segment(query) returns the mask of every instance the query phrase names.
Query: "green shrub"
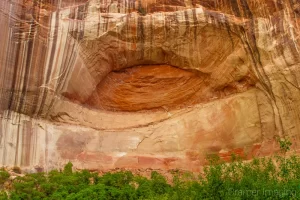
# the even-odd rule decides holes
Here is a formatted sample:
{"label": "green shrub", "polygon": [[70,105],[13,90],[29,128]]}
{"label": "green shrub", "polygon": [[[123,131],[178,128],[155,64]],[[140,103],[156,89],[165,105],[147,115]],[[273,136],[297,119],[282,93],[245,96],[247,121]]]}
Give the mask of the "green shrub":
{"label": "green shrub", "polygon": [[5,182],[9,179],[10,175],[6,170],[2,169],[0,171],[0,185],[2,186],[4,183]]}
{"label": "green shrub", "polygon": [[[12,189],[7,193],[2,190],[0,193],[0,199],[6,199],[21,200],[25,199],[66,200],[75,200],[83,199],[90,200],[105,199],[136,200],[141,199],[150,200],[173,199],[171,200],[211,199],[300,199],[300,160],[298,156],[294,155],[290,157],[282,156],[278,156],[266,158],[256,158],[249,162],[243,162],[234,155],[231,163],[224,163],[216,155],[208,157],[210,165],[205,166],[203,171],[198,178],[191,173],[183,173],[177,170],[173,174],[173,182],[169,184],[165,177],[157,172],[153,171],[150,179],[140,176],[134,175],[129,171],[123,171],[115,173],[107,173],[102,176],[85,170],[74,172],[72,170],[72,163],[68,163],[61,172],[54,170],[46,174],[44,173],[27,174],[22,177],[18,177],[12,180]],[[9,175],[5,170],[1,170],[0,173],[2,184],[9,180]]]}
{"label": "green shrub", "polygon": [[68,162],[65,166],[63,171],[64,173],[69,175],[72,174],[72,170],[73,164],[70,162]]}
{"label": "green shrub", "polygon": [[8,200],[8,194],[7,196],[6,192],[2,191],[0,193],[0,200]]}

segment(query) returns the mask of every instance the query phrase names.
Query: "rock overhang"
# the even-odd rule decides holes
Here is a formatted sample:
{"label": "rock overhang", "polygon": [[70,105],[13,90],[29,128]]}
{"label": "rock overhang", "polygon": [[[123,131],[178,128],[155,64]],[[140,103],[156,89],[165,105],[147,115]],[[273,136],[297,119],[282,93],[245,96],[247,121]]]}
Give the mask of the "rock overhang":
{"label": "rock overhang", "polygon": [[[291,137],[296,141],[299,128],[299,118],[298,114],[299,102],[299,20],[297,2],[245,1],[241,4],[233,1],[218,2],[199,0],[201,1],[187,1],[186,7],[165,6],[171,12],[159,13],[149,13],[143,16],[120,7],[120,14],[112,14],[118,12],[118,7],[113,3],[107,13],[102,13],[97,1],[84,2],[68,7],[53,6],[51,9],[37,10],[42,18],[36,18],[38,29],[31,29],[31,37],[15,26],[1,32],[0,43],[4,45],[0,52],[1,68],[2,92],[0,97],[2,118],[1,125],[1,134],[3,141],[9,141],[10,146],[3,142],[5,149],[2,158],[3,163],[55,167],[69,158],[78,166],[111,168],[116,167],[137,167],[188,168],[196,171],[203,162],[206,153],[216,153],[226,157],[232,152],[253,155],[266,155],[275,151],[273,136],[283,134]],[[171,109],[168,103],[163,103],[160,110],[138,107],[129,113],[128,110],[99,109],[92,106],[82,106],[98,89],[103,92],[102,81],[107,82],[110,87],[117,88],[108,78],[119,75],[129,81],[128,74],[134,74],[135,80],[144,80],[146,70],[151,69],[173,71],[184,70],[183,74],[189,74],[188,78],[195,77],[215,92],[217,98],[205,99],[209,101],[184,106],[178,109]],[[9,37],[9,29],[25,37],[12,37],[12,43],[2,40]],[[6,15],[0,23],[5,27],[9,27],[5,20],[10,14],[5,10]],[[28,30],[31,26],[22,19],[18,21]],[[159,84],[153,87],[155,91],[162,91]],[[26,55],[17,61],[13,55]],[[5,152],[10,152],[15,158],[8,158]],[[7,8],[11,6],[3,1],[2,6]],[[15,54],[6,54],[7,47]],[[177,72],[172,79],[178,81]],[[64,141],[68,142],[68,148],[64,148]],[[154,76],[160,82],[159,73]],[[198,8],[190,9],[193,4]],[[257,5],[261,5],[261,9],[256,9]],[[32,42],[32,53],[29,47]],[[71,100],[62,96],[67,95]],[[164,7],[157,4],[160,9]]]}
{"label": "rock overhang", "polygon": [[[228,72],[224,74],[223,83],[211,87],[218,89],[223,88],[231,84],[228,88],[243,79],[248,80],[253,84],[255,77],[250,68],[251,62],[245,51],[239,36],[226,25],[226,16],[216,12],[206,12],[201,8],[197,8],[171,13],[156,13],[145,16],[141,16],[137,13],[133,13],[126,17],[118,15],[110,18],[103,18],[103,24],[112,22],[106,33],[99,35],[99,28],[103,25],[95,24],[90,24],[84,28],[85,36],[79,40],[79,53],[87,69],[75,69],[74,73],[77,78],[78,70],[85,71],[84,74],[88,74],[89,79],[94,79],[93,86],[87,85],[88,89],[83,89],[86,95],[79,95],[80,91],[76,91],[76,88],[70,79],[70,88],[62,92],[65,96],[82,103],[88,100],[104,79],[111,73],[141,65],[151,65],[162,66],[167,65],[189,71],[193,70],[204,76],[210,76],[212,80],[216,80],[218,68],[228,68]],[[213,43],[220,43],[222,41],[222,46],[214,46]],[[233,26],[242,26],[234,21]],[[206,78],[201,81],[209,84]],[[73,81],[79,81],[75,77]],[[91,18],[92,14],[86,18]]]}

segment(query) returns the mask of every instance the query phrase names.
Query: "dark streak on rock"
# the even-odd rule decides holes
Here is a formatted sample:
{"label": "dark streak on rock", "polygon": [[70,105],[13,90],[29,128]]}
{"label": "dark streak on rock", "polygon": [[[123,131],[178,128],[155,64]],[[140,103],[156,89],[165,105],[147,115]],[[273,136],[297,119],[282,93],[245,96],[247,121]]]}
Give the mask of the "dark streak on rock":
{"label": "dark streak on rock", "polygon": [[185,9],[184,13],[186,28],[186,30],[184,35],[187,36],[190,32],[190,24],[188,14],[188,13]]}
{"label": "dark streak on rock", "polygon": [[195,9],[192,10],[193,16],[194,28],[193,26],[194,30],[194,39],[196,42],[197,38],[197,29],[198,25],[197,27],[198,22],[197,18],[196,11]]}
{"label": "dark streak on rock", "polygon": [[[25,70],[24,75],[23,82],[23,86],[21,90],[21,94],[19,103],[19,107],[16,111],[22,113],[24,105],[25,104],[24,101],[26,98],[27,90],[28,82],[29,84],[30,71],[32,63],[32,57],[34,46],[33,46],[35,38],[36,29],[36,25],[37,26],[34,20],[36,18],[35,9],[32,9],[32,16],[33,18],[30,23],[30,25],[28,37],[28,46],[26,58]],[[37,2],[35,0],[33,6],[37,6]]]}
{"label": "dark streak on rock", "polygon": [[239,9],[237,0],[231,0],[230,2],[232,10],[235,15],[235,16],[240,17],[241,17],[240,10]]}
{"label": "dark streak on rock", "polygon": [[30,165],[30,161],[32,154],[31,150],[32,144],[33,131],[32,127],[32,123],[30,122],[25,122],[23,123],[23,127],[22,134],[23,132],[22,141],[22,151],[21,162],[21,166],[28,166]]}
{"label": "dark streak on rock", "polygon": [[138,17],[138,23],[137,34],[137,38],[141,54],[140,57],[141,60],[145,59],[144,58],[144,51],[145,39],[144,26],[143,21],[143,17],[139,16]]}
{"label": "dark streak on rock", "polygon": [[[51,53],[49,61],[49,65],[45,67],[48,67],[48,70],[47,70],[45,83],[48,84],[51,74],[52,69],[56,68],[53,66],[54,60],[55,51],[56,47],[57,41],[59,22],[59,9],[57,9],[56,17],[55,22],[54,33],[53,44],[51,49]],[[45,89],[42,98],[41,105],[39,110],[38,115],[42,115],[41,114],[45,106],[46,96],[47,98],[48,93],[48,89]]]}
{"label": "dark streak on rock", "polygon": [[247,0],[240,0],[244,15],[244,17],[249,18],[251,18],[252,20],[253,16],[253,15],[248,5]]}
{"label": "dark streak on rock", "polygon": [[226,28],[228,35],[231,41],[232,50],[234,50],[234,43],[233,38],[231,34],[231,28],[229,24],[228,20],[225,16],[225,23],[224,24]]}
{"label": "dark streak on rock", "polygon": [[[11,87],[10,87],[12,91],[10,94],[8,108],[11,112],[12,111],[16,109],[13,106],[13,102],[19,102],[14,100],[15,96],[15,91],[17,78],[19,70],[19,55],[21,47],[21,42],[22,38],[20,37],[15,37],[16,41],[15,41],[12,39],[11,45],[17,47],[13,48],[13,52],[12,50],[13,53],[14,51],[13,58],[10,57],[7,59],[15,61],[14,62],[13,67],[13,77]],[[15,28],[14,28],[12,33],[13,37],[15,35],[22,34],[22,30],[17,27]],[[26,10],[23,6],[21,12],[21,19],[23,19],[25,18]],[[20,21],[20,26],[24,23]],[[15,45],[13,44],[16,43]]]}
{"label": "dark streak on rock", "polygon": [[17,166],[18,166],[18,160],[19,154],[18,156],[19,152],[19,142],[20,138],[19,140],[20,134],[20,125],[21,121],[20,120],[21,116],[20,115],[16,118],[18,118],[17,127],[17,140],[15,144],[16,144],[16,149],[15,158],[14,165]]}

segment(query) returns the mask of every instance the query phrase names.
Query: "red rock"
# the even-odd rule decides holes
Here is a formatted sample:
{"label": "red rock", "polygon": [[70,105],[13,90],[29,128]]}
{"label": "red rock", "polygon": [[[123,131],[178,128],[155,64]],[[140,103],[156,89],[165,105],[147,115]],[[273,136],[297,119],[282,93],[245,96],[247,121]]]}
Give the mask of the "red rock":
{"label": "red rock", "polygon": [[170,0],[120,1],[73,0],[51,1],[14,1],[2,0],[0,4],[0,114],[0,165],[19,166],[28,169],[38,167],[44,171],[54,168],[59,168],[69,161],[73,162],[75,167],[82,168],[108,170],[120,167],[131,169],[148,168],[177,169],[200,171],[207,155],[216,154],[227,160],[232,152],[249,159],[255,156],[264,156],[280,151],[274,139],[275,135],[290,137],[293,143],[293,150],[299,150],[300,113],[299,70],[300,57],[299,50],[300,5],[298,1],[248,0],[243,1],[219,0],[192,0],[184,1]]}

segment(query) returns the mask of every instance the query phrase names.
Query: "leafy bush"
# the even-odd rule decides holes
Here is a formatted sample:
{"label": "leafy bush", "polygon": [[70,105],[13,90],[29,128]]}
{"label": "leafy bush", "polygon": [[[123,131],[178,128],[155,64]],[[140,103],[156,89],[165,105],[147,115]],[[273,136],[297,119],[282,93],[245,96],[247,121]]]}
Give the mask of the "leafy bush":
{"label": "leafy bush", "polygon": [[13,180],[9,180],[9,174],[4,170],[0,170],[0,176],[1,184],[11,181],[13,187],[7,192],[3,186],[0,195],[0,199],[15,199],[13,200],[33,199],[60,200],[58,199],[77,200],[81,199],[92,200],[103,199],[136,200],[140,199],[151,200],[172,199],[176,200],[187,199],[300,199],[300,158],[296,155],[288,157],[285,155],[266,158],[256,158],[249,162],[243,162],[233,155],[232,162],[226,163],[216,157],[210,157],[210,165],[204,167],[204,171],[197,177],[191,173],[184,173],[177,171],[173,173],[173,180],[170,184],[164,176],[155,171],[152,172],[150,180],[142,176],[134,175],[130,171],[125,171],[114,173],[107,173],[102,176],[85,170],[74,172],[72,170],[72,163],[68,163],[62,171],[54,170],[48,173],[43,173],[27,174],[22,177],[18,177]]}
{"label": "leafy bush", "polygon": [[1,186],[5,183],[3,182],[6,182],[10,176],[10,174],[6,171],[3,169],[1,169],[0,172],[0,184]]}

